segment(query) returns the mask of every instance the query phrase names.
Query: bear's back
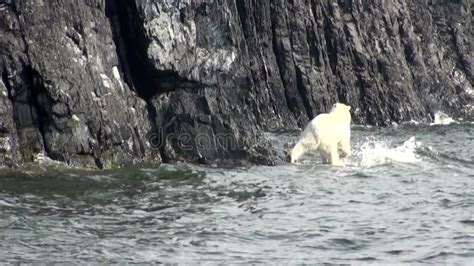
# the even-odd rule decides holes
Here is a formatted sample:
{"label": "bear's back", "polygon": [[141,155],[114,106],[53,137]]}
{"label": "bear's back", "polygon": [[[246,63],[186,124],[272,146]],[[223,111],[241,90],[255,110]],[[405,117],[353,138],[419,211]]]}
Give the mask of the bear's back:
{"label": "bear's back", "polygon": [[348,134],[350,131],[351,116],[348,108],[336,108],[329,113],[324,113],[320,114],[313,119],[310,123],[305,131],[310,131],[320,137],[325,138],[331,138],[341,134]]}

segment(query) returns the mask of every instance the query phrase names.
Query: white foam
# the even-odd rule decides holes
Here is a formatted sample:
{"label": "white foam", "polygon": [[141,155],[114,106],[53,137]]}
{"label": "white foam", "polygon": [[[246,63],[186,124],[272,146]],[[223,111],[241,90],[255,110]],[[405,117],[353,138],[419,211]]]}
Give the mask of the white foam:
{"label": "white foam", "polygon": [[402,122],[402,125],[418,125],[421,123],[417,121],[412,119],[412,120],[406,122]]}
{"label": "white foam", "polygon": [[0,206],[7,207],[13,207],[16,206],[6,201],[0,199]]}
{"label": "white foam", "polygon": [[54,163],[56,162],[43,153],[38,153],[33,155],[34,162],[41,163],[39,164],[48,163]]}
{"label": "white foam", "polygon": [[450,117],[448,115],[441,111],[439,111],[435,113],[435,115],[434,122],[429,125],[447,125],[455,123],[459,123],[457,121]]}
{"label": "white foam", "polygon": [[41,166],[63,167],[67,167],[67,164],[59,161],[54,160],[47,156],[46,154],[42,153],[37,153],[33,155],[33,162],[34,162]]}
{"label": "white foam", "polygon": [[371,167],[384,164],[391,162],[414,163],[422,160],[417,156],[415,152],[417,148],[422,144],[416,141],[415,137],[411,137],[401,145],[397,147],[391,147],[384,141],[374,140],[370,140],[362,144],[358,150],[354,152],[357,159],[357,165],[363,167]]}

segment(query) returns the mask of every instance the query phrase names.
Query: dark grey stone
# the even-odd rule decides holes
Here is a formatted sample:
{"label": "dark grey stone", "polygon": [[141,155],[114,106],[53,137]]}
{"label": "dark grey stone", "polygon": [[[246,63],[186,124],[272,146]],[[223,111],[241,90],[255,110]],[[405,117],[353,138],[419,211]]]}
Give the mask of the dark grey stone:
{"label": "dark grey stone", "polygon": [[0,65],[3,75],[3,82],[10,91],[9,100],[2,100],[1,105],[12,111],[7,115],[1,115],[14,120],[14,128],[9,124],[10,139],[18,139],[18,145],[21,155],[15,154],[19,161],[32,161],[35,154],[42,153],[56,160],[63,161],[76,166],[111,167],[115,165],[133,164],[138,162],[159,161],[159,154],[155,155],[147,141],[147,134],[151,128],[145,101],[137,96],[123,80],[118,60],[109,20],[105,15],[105,7],[103,1],[66,2],[48,1],[16,1],[0,10]]}
{"label": "dark grey stone", "polygon": [[272,164],[279,160],[273,147],[264,136],[266,131],[293,129],[304,126],[315,115],[327,111],[336,100],[353,106],[353,122],[360,124],[385,125],[410,121],[431,122],[436,112],[442,111],[459,120],[474,120],[473,53],[472,1],[414,0],[388,1],[327,0],[323,1],[307,0],[234,0],[90,0],[71,3],[44,0],[40,1],[6,1],[0,4],[0,67],[2,78],[0,85],[0,165],[11,165],[33,160],[36,153],[43,153],[56,160],[79,166],[111,167],[137,163],[184,160],[201,163],[222,162],[248,162]]}

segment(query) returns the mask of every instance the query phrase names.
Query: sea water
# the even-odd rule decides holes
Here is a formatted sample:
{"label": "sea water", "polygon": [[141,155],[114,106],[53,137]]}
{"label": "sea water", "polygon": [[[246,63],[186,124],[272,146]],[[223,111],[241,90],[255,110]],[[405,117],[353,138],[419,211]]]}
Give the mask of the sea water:
{"label": "sea water", "polygon": [[[318,154],[308,154],[297,164],[283,163],[275,166],[228,167],[202,166],[188,164],[164,165],[157,168],[132,168],[108,171],[94,171],[42,165],[29,166],[19,170],[0,170],[0,262],[5,263],[167,263],[353,263],[401,263],[470,264],[474,259],[474,125],[466,123],[445,125],[403,125],[386,128],[353,126],[353,154],[342,168],[322,164]],[[275,146],[282,154],[297,137],[297,133],[272,133]]]}

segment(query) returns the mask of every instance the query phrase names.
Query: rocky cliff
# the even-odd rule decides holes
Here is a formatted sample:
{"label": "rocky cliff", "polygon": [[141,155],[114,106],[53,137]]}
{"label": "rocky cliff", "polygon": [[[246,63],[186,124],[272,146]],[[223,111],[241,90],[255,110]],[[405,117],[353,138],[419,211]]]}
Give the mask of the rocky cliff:
{"label": "rocky cliff", "polygon": [[336,100],[352,105],[354,123],[382,125],[413,120],[423,122],[431,121],[435,112],[442,111],[456,118],[474,120],[473,3],[469,0],[446,1],[442,0],[328,0],[324,1],[308,0],[98,0],[70,1],[37,0],[0,0],[0,165],[13,165],[32,160],[39,154],[73,165],[106,168],[138,163],[183,160],[206,163],[225,160],[275,163],[274,152],[263,136],[265,131],[302,127],[314,116],[327,110]]}

